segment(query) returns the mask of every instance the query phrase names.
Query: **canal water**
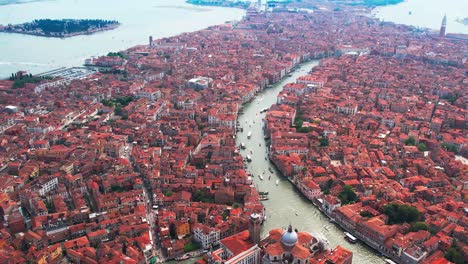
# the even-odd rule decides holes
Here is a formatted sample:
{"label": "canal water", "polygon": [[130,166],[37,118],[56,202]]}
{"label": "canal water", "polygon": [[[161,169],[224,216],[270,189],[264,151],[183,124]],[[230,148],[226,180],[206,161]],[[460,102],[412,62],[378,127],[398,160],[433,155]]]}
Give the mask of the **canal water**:
{"label": "canal water", "polygon": [[[353,251],[353,263],[384,263],[384,260],[374,251],[361,243],[351,244],[345,241],[343,237],[343,232],[339,227],[334,224],[329,222],[328,218],[324,215],[309,201],[284,177],[277,171],[267,158],[267,146],[262,129],[265,113],[260,113],[261,109],[268,108],[276,102],[276,97],[285,84],[295,81],[297,77],[307,74],[314,66],[318,65],[318,61],[314,60],[303,64],[291,76],[284,79],[278,83],[258,94],[256,98],[251,102],[243,106],[243,112],[238,119],[243,131],[237,133],[237,144],[245,143],[247,149],[239,151],[245,157],[249,154],[252,158],[252,162],[248,163],[247,168],[254,178],[254,183],[259,191],[269,191],[269,200],[263,202],[266,209],[267,220],[264,224],[262,230],[262,237],[265,237],[271,229],[278,228],[286,228],[290,223],[293,227],[303,231],[311,232],[313,235],[325,237],[329,242],[332,248],[338,245],[342,246]],[[250,140],[247,137],[249,130],[252,134]],[[274,173],[270,173],[269,168],[273,169]],[[263,181],[257,176],[262,175]]]}

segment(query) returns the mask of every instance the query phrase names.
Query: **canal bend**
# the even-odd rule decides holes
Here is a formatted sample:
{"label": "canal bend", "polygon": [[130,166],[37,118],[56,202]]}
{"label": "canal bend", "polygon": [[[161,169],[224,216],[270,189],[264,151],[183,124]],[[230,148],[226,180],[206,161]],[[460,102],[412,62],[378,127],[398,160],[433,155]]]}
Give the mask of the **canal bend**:
{"label": "canal bend", "polygon": [[[332,223],[285,178],[273,167],[268,158],[267,145],[265,141],[262,127],[265,114],[262,110],[276,103],[277,96],[285,84],[295,81],[300,76],[305,75],[315,66],[319,64],[318,59],[303,64],[289,76],[271,87],[258,94],[254,100],[243,106],[243,113],[239,115],[238,121],[243,130],[238,132],[236,138],[238,146],[243,142],[247,148],[239,150],[244,159],[248,155],[252,158],[252,162],[247,163],[247,171],[251,173],[256,187],[259,191],[269,191],[269,200],[263,201],[266,210],[267,220],[262,227],[262,237],[266,236],[270,230],[278,227],[283,228],[290,224],[297,229],[310,232],[314,235],[324,237],[328,240],[332,248],[341,245],[353,251],[353,263],[384,263],[377,253],[362,243],[351,244],[344,240],[343,231],[339,227]],[[249,139],[248,132],[252,132]],[[258,176],[262,176],[263,180]]]}

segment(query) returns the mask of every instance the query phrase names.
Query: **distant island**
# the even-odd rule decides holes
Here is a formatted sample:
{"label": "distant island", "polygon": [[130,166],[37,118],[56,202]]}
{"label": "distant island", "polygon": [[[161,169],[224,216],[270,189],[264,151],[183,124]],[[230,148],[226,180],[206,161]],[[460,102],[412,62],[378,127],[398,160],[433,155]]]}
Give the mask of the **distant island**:
{"label": "distant island", "polygon": [[186,0],[187,3],[195,5],[208,6],[213,6],[232,7],[247,9],[251,4],[251,2],[246,1],[226,0]]}
{"label": "distant island", "polygon": [[[187,3],[195,5],[208,6],[213,6],[234,7],[246,9],[254,3],[250,1],[240,0],[186,0]],[[404,2],[404,0],[328,0],[329,2],[334,4],[353,5],[367,6],[372,7],[388,5],[393,5],[398,4]],[[266,5],[269,7],[287,6],[292,7],[304,7],[308,8],[313,7],[317,4],[317,0],[267,0]]]}
{"label": "distant island", "polygon": [[5,5],[16,4],[31,3],[29,2],[44,1],[42,0],[0,0],[0,6]]}
{"label": "distant island", "polygon": [[354,2],[350,4],[357,5],[376,6],[394,5],[397,4],[404,2],[404,0],[358,0],[356,1],[347,1],[350,2]]}
{"label": "distant island", "polygon": [[0,32],[15,33],[49,37],[57,37],[62,38],[76,36],[78,35],[91,34],[102,31],[114,29],[121,24],[117,21],[113,20],[91,19],[63,19],[59,20],[53,19],[37,19],[30,22],[20,24],[3,26],[0,25]]}

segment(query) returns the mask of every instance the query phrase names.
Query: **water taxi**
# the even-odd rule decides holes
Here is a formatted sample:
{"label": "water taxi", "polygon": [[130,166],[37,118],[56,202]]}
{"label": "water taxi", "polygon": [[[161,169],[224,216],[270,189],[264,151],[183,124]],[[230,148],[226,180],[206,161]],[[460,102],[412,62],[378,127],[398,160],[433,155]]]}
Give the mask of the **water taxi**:
{"label": "water taxi", "polygon": [[345,232],[344,231],[345,238],[344,236],[345,240],[346,240],[351,243],[355,243],[357,242],[357,238],[350,234],[351,233]]}

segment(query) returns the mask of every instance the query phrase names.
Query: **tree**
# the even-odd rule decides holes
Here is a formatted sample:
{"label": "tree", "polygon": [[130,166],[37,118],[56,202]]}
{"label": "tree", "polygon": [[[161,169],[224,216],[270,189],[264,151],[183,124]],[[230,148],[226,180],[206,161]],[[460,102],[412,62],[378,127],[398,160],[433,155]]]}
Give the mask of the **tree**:
{"label": "tree", "polygon": [[368,211],[361,211],[360,214],[362,217],[367,217],[365,218],[369,217],[372,217],[373,215]]}
{"label": "tree", "polygon": [[402,204],[393,203],[385,205],[384,210],[384,214],[388,216],[389,220],[389,224],[411,223],[419,219],[420,215],[420,212],[414,207],[406,204]]}
{"label": "tree", "polygon": [[214,200],[209,197],[206,197],[205,193],[202,190],[198,189],[200,190],[196,190],[193,196],[193,200],[197,202],[212,203],[213,201]]}
{"label": "tree", "polygon": [[116,106],[114,110],[114,114],[118,116],[122,116],[123,114],[122,108],[120,106]]}
{"label": "tree", "polygon": [[303,119],[299,116],[297,116],[294,121],[294,127],[295,125],[296,129],[300,129],[301,128],[303,123]]}
{"label": "tree", "polygon": [[444,142],[443,144],[442,142],[442,147],[448,151],[455,153],[457,153],[457,147],[452,144],[449,144]]}
{"label": "tree", "polygon": [[312,131],[313,130],[309,127],[299,127],[301,128],[297,128],[296,131],[299,133],[308,133]]}
{"label": "tree", "polygon": [[348,185],[346,185],[342,188],[344,189],[339,193],[338,197],[341,201],[341,204],[348,204],[360,201],[357,195],[353,189],[352,186]]}
{"label": "tree", "polygon": [[419,151],[426,151],[426,145],[423,143],[419,143],[418,146],[417,145]]}
{"label": "tree", "polygon": [[334,180],[330,178],[326,183],[326,185],[322,187],[321,188],[321,189],[324,194],[330,194],[330,190],[332,186],[334,181],[332,181]]}
{"label": "tree", "polygon": [[184,247],[184,252],[188,252],[199,249],[200,247],[201,249],[201,245],[196,242],[191,242],[187,244]]}
{"label": "tree", "polygon": [[416,141],[414,137],[410,136],[412,137],[408,137],[410,138],[406,139],[404,143],[406,144],[404,145],[410,146],[414,146],[416,145]]}
{"label": "tree", "polygon": [[318,141],[320,141],[320,145],[321,147],[325,147],[329,145],[329,140],[326,138],[322,138]]}
{"label": "tree", "polygon": [[452,247],[446,252],[445,257],[448,260],[457,264],[461,264],[465,263],[464,261],[463,254],[459,247],[454,243],[453,243]]}
{"label": "tree", "polygon": [[422,222],[416,222],[412,224],[411,229],[412,232],[416,232],[420,230],[428,230],[428,227],[426,223]]}
{"label": "tree", "polygon": [[177,237],[177,232],[176,227],[174,223],[170,223],[169,228],[169,232],[172,239],[176,239]]}

